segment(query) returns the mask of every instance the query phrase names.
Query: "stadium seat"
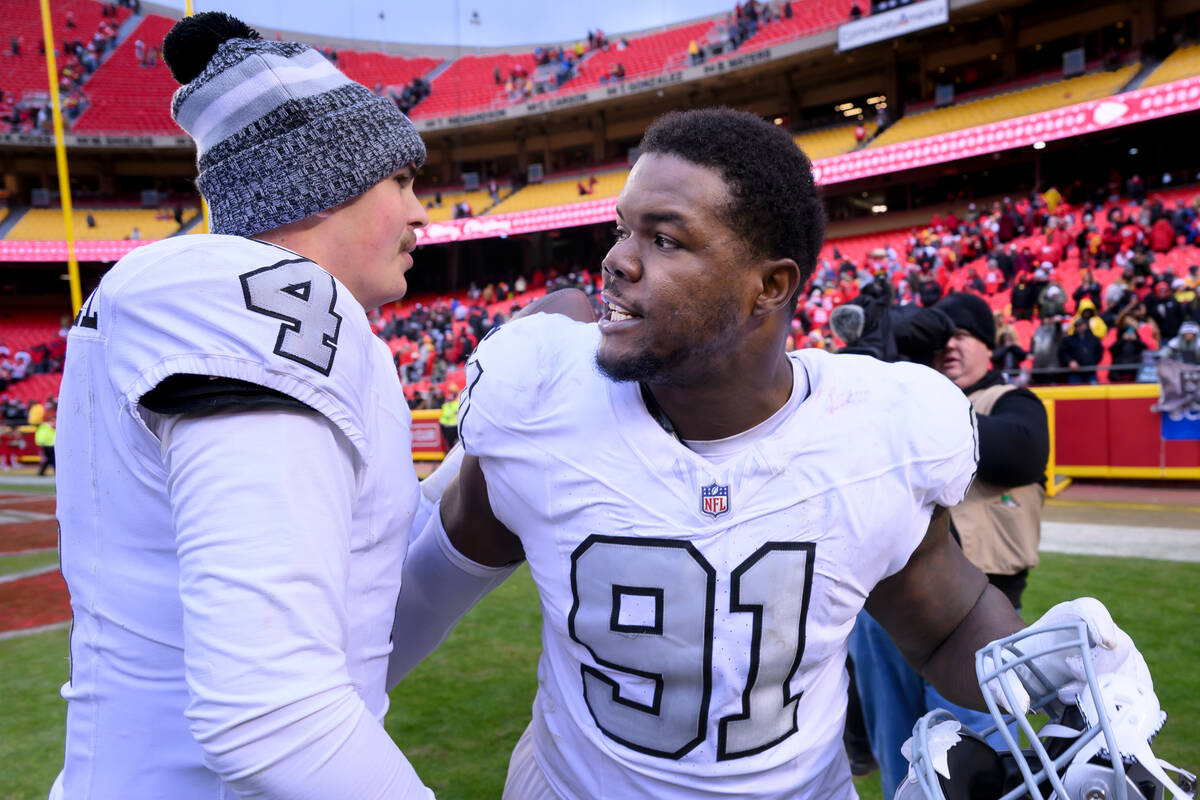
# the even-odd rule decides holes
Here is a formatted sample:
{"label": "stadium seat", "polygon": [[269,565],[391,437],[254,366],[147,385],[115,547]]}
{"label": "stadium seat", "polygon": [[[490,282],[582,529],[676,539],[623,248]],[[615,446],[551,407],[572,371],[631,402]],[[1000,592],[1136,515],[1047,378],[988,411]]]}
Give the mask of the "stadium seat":
{"label": "stadium seat", "polygon": [[155,14],[148,14],[84,86],[92,102],[72,127],[73,132],[86,134],[113,133],[182,136],[183,132],[170,117],[170,98],[178,86],[161,57],[157,58],[154,66],[141,66],[136,55],[136,41],[141,40],[146,47],[158,47],[176,20]]}
{"label": "stadium seat", "polygon": [[459,57],[432,80],[430,95],[413,109],[410,115],[413,119],[432,118],[490,107],[495,104],[505,104],[509,102],[503,85],[496,85],[493,72],[499,67],[503,80],[513,67],[520,65],[531,75],[536,67],[532,51],[523,53],[482,56],[465,55]]}
{"label": "stadium seat", "polygon": [[[857,143],[854,136],[855,123],[809,132],[800,133],[794,137],[797,144],[811,160],[825,158],[850,152],[856,147]],[[872,121],[864,124],[868,139],[876,132],[876,124]]]}
{"label": "stadium seat", "polygon": [[788,41],[811,35],[834,28],[850,19],[850,10],[855,0],[792,0],[793,18],[779,20],[762,26],[735,51],[723,54],[718,58],[729,58],[770,47]]}
{"label": "stadium seat", "polygon": [[[485,189],[466,192],[467,191],[443,192],[441,196],[442,200],[442,206],[429,207],[435,200],[435,194],[422,194],[417,197],[426,208],[432,222],[443,221],[452,219],[455,205],[465,200],[471,208],[473,217],[487,212],[492,204],[489,192]],[[509,188],[502,188],[499,193],[502,201],[512,192]]]}
{"label": "stadium seat", "polygon": [[58,333],[63,322],[62,313],[50,311],[0,313],[0,342],[9,348],[12,352],[51,342],[58,338]]}
{"label": "stadium seat", "polygon": [[613,172],[595,174],[597,181],[592,192],[582,196],[577,189],[580,181],[587,185],[592,174],[587,173],[527,186],[514,193],[495,207],[490,213],[504,213],[564,205],[572,203],[617,196],[623,187],[629,171],[624,169]]}
{"label": "stadium seat", "polygon": [[[141,240],[155,240],[165,238],[177,232],[179,228],[170,212],[151,209],[98,209],[72,208],[72,219],[75,238],[81,240],[119,240],[128,238],[134,227],[138,228]],[[66,236],[61,209],[29,209],[4,239],[36,241],[64,240]],[[88,215],[92,216],[96,224],[92,229],[87,226],[86,219]]]}
{"label": "stadium seat", "polygon": [[372,89],[378,85],[385,87],[401,87],[411,82],[413,78],[425,76],[442,63],[441,59],[425,57],[409,58],[376,52],[366,52],[344,49],[338,51],[337,65],[348,77]]}
{"label": "stadium seat", "polygon": [[1200,74],[1200,44],[1193,44],[1175,50],[1148,76],[1144,79],[1139,88],[1145,88]]}
{"label": "stadium seat", "polygon": [[693,40],[702,41],[713,25],[711,19],[639,37],[628,38],[626,50],[618,49],[616,41],[610,41],[606,49],[594,51],[586,56],[577,68],[576,75],[554,94],[570,93],[594,88],[601,84],[601,76],[610,74],[614,65],[621,64],[625,70],[625,80],[665,71],[680,65],[681,59],[685,59],[689,42]]}
{"label": "stadium seat", "polygon": [[[39,51],[39,43],[44,38],[41,17],[36,3],[5,1],[0,6],[5,22],[3,39],[0,43],[0,88],[20,97],[27,93],[44,94],[48,93],[46,59]],[[86,42],[96,31],[102,21],[108,21],[118,26],[131,15],[130,9],[118,6],[116,18],[102,17],[102,4],[93,0],[51,0],[50,4],[52,25],[59,67],[63,67],[62,42],[66,39],[79,39]],[[9,38],[23,39],[24,45],[20,56],[9,56]],[[72,11],[76,24],[74,29],[66,28],[66,13]]]}
{"label": "stadium seat", "polygon": [[878,147],[963,129],[1074,104],[1111,95],[1127,83],[1140,68],[1140,63],[1134,63],[1112,72],[1100,72],[1061,80],[1031,88],[1012,91],[939,109],[914,113],[904,117],[882,132],[869,147]]}

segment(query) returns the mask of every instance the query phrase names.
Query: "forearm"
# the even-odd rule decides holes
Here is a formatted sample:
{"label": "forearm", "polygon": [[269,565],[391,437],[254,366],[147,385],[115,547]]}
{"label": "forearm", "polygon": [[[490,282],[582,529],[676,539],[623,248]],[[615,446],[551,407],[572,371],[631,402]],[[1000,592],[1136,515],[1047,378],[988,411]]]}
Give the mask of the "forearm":
{"label": "forearm", "polygon": [[1049,451],[1049,437],[1046,413],[1040,400],[1014,391],[997,402],[992,414],[978,416],[980,458],[978,468],[978,477],[991,483],[1002,486],[1015,486],[1039,481],[1044,473]]}
{"label": "forearm", "polygon": [[389,660],[387,684],[389,690],[399,683],[416,665],[441,644],[464,614],[516,570],[517,564],[505,567],[487,567],[471,560],[457,551],[448,539],[442,523],[440,509],[435,506],[424,529],[411,545],[404,567],[403,579],[392,630],[392,652]]}
{"label": "forearm", "polygon": [[1002,592],[990,585],[986,585],[973,607],[954,630],[929,656],[922,664],[914,665],[925,679],[935,686],[947,699],[959,705],[986,711],[986,708],[974,668],[975,652],[990,642],[1021,630],[1026,626]]}

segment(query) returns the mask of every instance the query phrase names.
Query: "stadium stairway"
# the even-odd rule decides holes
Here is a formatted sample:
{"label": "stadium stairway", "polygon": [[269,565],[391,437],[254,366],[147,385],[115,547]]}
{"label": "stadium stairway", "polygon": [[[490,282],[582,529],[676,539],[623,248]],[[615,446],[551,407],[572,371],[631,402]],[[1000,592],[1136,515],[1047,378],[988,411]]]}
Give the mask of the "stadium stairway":
{"label": "stadium stairway", "polygon": [[1147,60],[1143,62],[1141,67],[1127,83],[1115,93],[1129,92],[1140,88],[1143,82],[1160,66],[1162,62],[1156,59],[1147,58]]}
{"label": "stadium stairway", "polygon": [[1179,47],[1170,54],[1148,77],[1144,78],[1141,84],[1141,89],[1200,74],[1200,43]]}
{"label": "stadium stairway", "polygon": [[13,229],[20,221],[27,211],[27,208],[19,208],[15,209],[6,209],[7,215],[0,215],[0,239],[5,239]]}

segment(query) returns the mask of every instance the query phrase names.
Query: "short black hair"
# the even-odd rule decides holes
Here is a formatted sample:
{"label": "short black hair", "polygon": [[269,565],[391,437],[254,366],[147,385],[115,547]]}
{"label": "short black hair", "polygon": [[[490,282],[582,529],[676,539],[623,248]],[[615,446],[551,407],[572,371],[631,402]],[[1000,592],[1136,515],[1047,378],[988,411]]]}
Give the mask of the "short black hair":
{"label": "short black hair", "polygon": [[801,281],[792,299],[793,305],[812,275],[825,235],[826,218],[824,203],[814,181],[811,163],[786,130],[753,114],[724,107],[671,112],[657,118],[644,133],[638,152],[672,155],[719,172],[729,186],[730,200],[726,220],[753,252],[767,258],[792,258],[801,270]]}

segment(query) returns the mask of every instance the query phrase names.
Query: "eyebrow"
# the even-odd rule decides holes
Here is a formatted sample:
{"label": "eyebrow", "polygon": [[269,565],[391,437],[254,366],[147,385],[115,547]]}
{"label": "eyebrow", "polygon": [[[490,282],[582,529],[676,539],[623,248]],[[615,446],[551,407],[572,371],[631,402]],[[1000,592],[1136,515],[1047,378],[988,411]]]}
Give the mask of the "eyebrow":
{"label": "eyebrow", "polygon": [[[662,212],[654,211],[648,211],[640,215],[640,221],[643,225],[659,223],[665,223],[674,224],[686,231],[690,231],[687,219],[682,215],[676,212],[666,211]],[[619,207],[616,211],[618,219],[624,221],[625,219]]]}

